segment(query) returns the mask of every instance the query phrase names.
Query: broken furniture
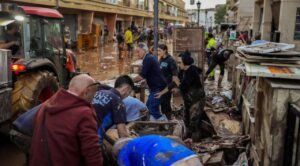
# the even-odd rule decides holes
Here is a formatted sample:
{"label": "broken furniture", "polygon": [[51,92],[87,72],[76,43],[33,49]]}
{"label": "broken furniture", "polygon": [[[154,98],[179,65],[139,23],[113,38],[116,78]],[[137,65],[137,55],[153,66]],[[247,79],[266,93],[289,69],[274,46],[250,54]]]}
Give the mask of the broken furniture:
{"label": "broken furniture", "polygon": [[[255,165],[269,165],[276,166],[291,165],[288,163],[300,163],[299,152],[300,154],[300,123],[299,125],[300,117],[300,81],[262,78],[260,77],[257,81],[256,87],[257,95],[256,93],[255,112],[255,123],[254,127],[255,135],[253,140],[251,140],[253,148],[252,147],[251,156],[254,161]],[[292,105],[296,106],[293,112]]]}
{"label": "broken furniture", "polygon": [[[238,54],[235,56],[240,59],[245,66],[241,67],[246,75],[253,78],[256,77],[256,80],[252,80],[247,85],[246,90],[241,89],[243,101],[242,113],[243,117],[243,128],[245,134],[249,134],[251,139],[250,158],[254,166],[267,165],[278,166],[293,165],[300,165],[300,160],[299,156],[300,152],[300,64],[300,53],[292,51],[286,50],[290,45],[286,45],[265,47],[266,48],[257,48],[254,46],[245,46],[243,49],[238,49]],[[245,47],[247,47],[251,50],[244,50]]]}

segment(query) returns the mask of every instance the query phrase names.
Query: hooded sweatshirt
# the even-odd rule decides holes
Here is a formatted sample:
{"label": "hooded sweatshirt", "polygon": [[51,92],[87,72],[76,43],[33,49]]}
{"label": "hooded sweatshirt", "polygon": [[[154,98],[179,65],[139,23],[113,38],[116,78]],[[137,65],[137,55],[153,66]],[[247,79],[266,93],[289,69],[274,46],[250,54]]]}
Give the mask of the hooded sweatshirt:
{"label": "hooded sweatshirt", "polygon": [[35,118],[34,131],[32,139],[30,154],[30,166],[102,166],[102,155],[100,149],[99,138],[97,135],[97,121],[95,112],[90,104],[84,100],[62,89],[61,89],[47,101],[43,103]]}
{"label": "hooded sweatshirt", "polygon": [[[200,78],[200,74],[202,73],[202,69],[201,69],[196,66],[192,65],[186,70],[181,70],[179,73],[179,78],[181,83],[179,87],[180,91],[181,89],[182,94],[186,94],[191,90],[199,89],[203,89],[203,87]],[[173,89],[177,85],[173,82],[169,84],[168,87],[169,90]]]}

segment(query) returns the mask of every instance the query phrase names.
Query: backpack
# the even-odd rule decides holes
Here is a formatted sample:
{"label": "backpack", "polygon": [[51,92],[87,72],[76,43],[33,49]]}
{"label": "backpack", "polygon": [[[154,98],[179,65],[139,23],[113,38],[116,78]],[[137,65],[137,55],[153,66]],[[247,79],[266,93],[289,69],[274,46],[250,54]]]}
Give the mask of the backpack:
{"label": "backpack", "polygon": [[35,117],[42,104],[41,104],[37,106],[36,106],[19,116],[12,124],[12,128],[9,133],[11,141],[20,149],[26,154],[29,154],[31,142],[31,138],[33,134],[34,127],[34,123]]}

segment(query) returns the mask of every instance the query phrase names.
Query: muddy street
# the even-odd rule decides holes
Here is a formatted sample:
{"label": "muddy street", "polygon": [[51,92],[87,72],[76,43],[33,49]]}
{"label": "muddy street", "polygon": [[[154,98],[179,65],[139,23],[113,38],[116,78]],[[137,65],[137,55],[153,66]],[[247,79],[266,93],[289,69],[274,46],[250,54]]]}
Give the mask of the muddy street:
{"label": "muddy street", "polygon": [[9,136],[2,134],[0,134],[0,156],[1,166],[23,166],[23,165],[25,162],[25,157],[24,153],[17,148],[12,142],[10,142]]}
{"label": "muddy street", "polygon": [[130,72],[130,63],[133,61],[126,57],[122,59],[119,59],[118,55],[117,44],[115,43],[110,43],[101,48],[92,50],[85,51],[81,51],[77,52],[77,60],[78,68],[79,66],[81,72],[85,73],[89,73],[91,76],[97,80],[101,81],[102,80],[111,79],[119,75],[126,74]]}

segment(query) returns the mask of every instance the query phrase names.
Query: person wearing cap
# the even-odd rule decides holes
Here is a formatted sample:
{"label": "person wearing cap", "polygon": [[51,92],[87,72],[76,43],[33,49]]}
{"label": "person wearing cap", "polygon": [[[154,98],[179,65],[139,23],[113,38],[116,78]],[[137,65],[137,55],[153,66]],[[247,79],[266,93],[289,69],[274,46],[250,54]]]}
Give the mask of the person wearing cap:
{"label": "person wearing cap", "polygon": [[117,159],[119,166],[143,166],[141,165],[150,166],[202,166],[202,165],[198,157],[194,152],[183,145],[182,141],[178,141],[178,139],[174,138],[169,138],[157,135],[148,135],[133,139],[131,138],[124,138],[119,140],[114,144],[113,148],[113,152]]}
{"label": "person wearing cap", "polygon": [[160,111],[160,99],[155,99],[154,95],[164,89],[167,85],[166,81],[160,70],[160,66],[158,61],[156,57],[150,53],[149,53],[147,45],[144,43],[139,43],[137,48],[135,49],[136,53],[140,59],[143,59],[141,72],[138,76],[134,78],[134,82],[138,82],[144,79],[145,79],[149,88],[150,92],[146,105],[148,107],[150,115],[150,118],[154,120],[164,120],[166,116],[162,116],[161,112]]}
{"label": "person wearing cap", "polygon": [[206,79],[209,75],[215,68],[218,64],[219,66],[221,71],[220,74],[218,81],[218,87],[221,87],[221,85],[225,71],[225,63],[230,57],[230,56],[233,52],[232,50],[228,49],[222,49],[217,53],[212,55],[211,63],[210,63],[207,71],[205,75],[204,80],[206,80]]}
{"label": "person wearing cap", "polygon": [[203,70],[193,65],[194,61],[189,51],[185,51],[179,55],[177,60],[180,71],[178,77],[162,91],[156,94],[154,97],[159,98],[166,93],[170,91],[175,91],[175,89],[179,88],[184,101],[185,110],[184,113],[184,122],[187,129],[187,133],[186,137],[191,138],[194,140],[199,140],[201,132],[200,133],[199,127],[204,114],[203,110],[205,105],[205,93],[203,85],[200,76]]}

